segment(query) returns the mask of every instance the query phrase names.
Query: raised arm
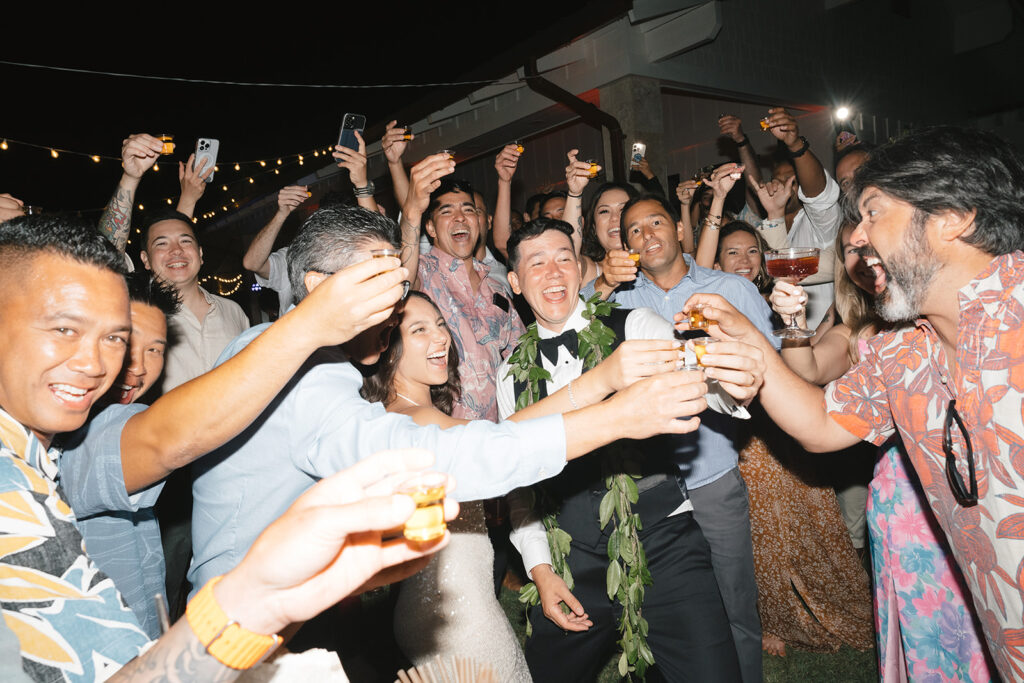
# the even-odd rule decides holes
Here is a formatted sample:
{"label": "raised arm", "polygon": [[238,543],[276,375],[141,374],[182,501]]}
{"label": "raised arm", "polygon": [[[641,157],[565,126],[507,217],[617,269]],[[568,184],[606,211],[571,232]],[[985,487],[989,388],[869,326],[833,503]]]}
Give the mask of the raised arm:
{"label": "raised arm", "polygon": [[400,299],[408,274],[395,259],[371,259],[351,266],[325,279],[296,307],[268,328],[235,356],[212,370],[176,388],[159,399],[148,409],[130,418],[121,434],[122,463],[126,489],[131,493],[151,484],[233,438],[253,421],[316,349],[345,342],[364,330],[387,319]]}
{"label": "raised arm", "polygon": [[492,231],[493,245],[507,261],[507,243],[511,233],[511,195],[512,179],[516,170],[520,154],[517,144],[508,144],[500,151],[495,160],[495,167],[498,178],[498,187]]}
{"label": "raised arm", "polygon": [[792,176],[784,183],[773,179],[764,184],[758,186],[756,190],[757,196],[768,216],[756,227],[758,231],[770,249],[783,249],[787,244],[787,230],[785,216],[785,209],[794,189],[796,177]]}
{"label": "raised arm", "polygon": [[408,194],[410,183],[401,159],[407,147],[407,142],[415,138],[414,134],[403,128],[396,128],[397,121],[393,120],[386,125],[386,131],[381,143],[392,181],[394,196],[398,205],[403,207]]}
{"label": "raised arm", "polygon": [[401,238],[401,254],[402,264],[409,272],[414,290],[418,285],[418,263],[420,243],[420,227],[429,204],[430,194],[440,186],[441,178],[454,172],[455,162],[442,152],[425,158],[411,169],[411,184],[402,209],[402,216],[400,224]]}
{"label": "raised arm", "polygon": [[727,196],[744,170],[743,166],[733,163],[721,165],[714,170],[707,182],[713,193],[713,198],[708,215],[705,221],[698,245],[695,259],[696,265],[712,269],[716,260],[719,238],[719,231],[722,225],[724,207]]}
{"label": "raised arm", "polygon": [[[266,636],[270,653],[281,639],[269,638],[291,624],[305,621],[351,594],[408,577],[425,566],[432,554],[446,545],[450,537],[447,532],[436,542],[415,545],[400,537],[385,541],[386,531],[401,527],[416,509],[411,497],[396,494],[398,484],[411,474],[429,468],[434,458],[428,451],[410,449],[376,454],[315,484],[259,536],[237,567],[201,590],[205,597],[210,590],[215,605],[222,611],[225,623],[211,623],[204,630],[196,607],[199,596],[191,602],[184,618],[180,620],[145,653],[129,663],[108,680],[118,683],[148,681],[233,681],[242,670],[229,667],[207,651],[207,645],[213,645],[220,627],[233,622],[250,634]],[[449,521],[458,514],[458,504],[446,497],[444,516]]]}
{"label": "raised arm", "polygon": [[[812,340],[796,340],[803,343],[784,342],[781,354],[786,364],[803,379],[817,385],[824,385],[841,376],[850,368],[849,346],[851,329],[843,323],[832,325],[828,315],[827,320],[818,328],[828,327],[826,331],[818,333]],[[807,297],[802,287],[777,280],[769,299],[773,309],[786,320],[795,315],[797,327],[806,328],[806,307]]]}
{"label": "raised arm", "polygon": [[749,138],[742,129],[742,122],[740,118],[735,116],[726,114],[719,118],[718,122],[720,134],[729,138],[735,143],[740,161],[745,170],[744,174],[747,183],[746,194],[747,203],[752,211],[757,212],[753,191],[762,184],[761,174],[753,148]]}
{"label": "raised arm", "polygon": [[783,143],[790,154],[794,166],[801,190],[806,197],[815,198],[825,190],[826,182],[825,173],[822,165],[807,145],[806,139],[799,135],[799,128],[795,118],[783,108],[771,108],[769,112],[769,130],[771,134]]}
{"label": "raised arm", "polygon": [[350,181],[353,187],[357,203],[360,207],[376,212],[378,208],[373,193],[373,189],[370,185],[367,174],[366,146],[360,132],[354,131],[358,142],[358,151],[339,145],[335,146],[333,156],[339,168],[345,168],[349,170]]}
{"label": "raised arm", "polygon": [[123,141],[122,150],[122,160],[123,174],[113,195],[104,210],[99,223],[99,229],[119,251],[124,252],[126,247],[129,234],[135,194],[143,174],[155,164],[163,148],[163,143],[155,137],[145,134],[133,134]]}
{"label": "raised arm", "polygon": [[584,221],[582,202],[582,194],[590,179],[590,164],[577,159],[579,149],[572,149],[567,154],[568,164],[565,170],[568,193],[567,192],[566,204],[562,219],[573,227],[573,242],[577,257],[581,255]]}
{"label": "raised arm", "polygon": [[291,212],[308,199],[309,193],[307,186],[287,186],[278,192],[278,210],[268,223],[257,234],[249,246],[243,258],[243,267],[265,279],[270,277],[270,267],[269,258],[278,235]]}
{"label": "raised arm", "polygon": [[194,166],[195,156],[193,152],[185,163],[178,162],[178,175],[181,188],[181,193],[176,207],[177,211],[191,218],[194,216],[195,206],[206,190],[207,185],[206,178],[215,171],[213,166],[206,168],[208,160],[204,159],[198,167]]}
{"label": "raised arm", "polygon": [[694,233],[690,209],[695,193],[696,189],[699,185],[697,181],[691,179],[682,181],[676,186],[676,195],[680,203],[680,228],[683,232],[681,241],[684,252],[692,255],[696,252]]}

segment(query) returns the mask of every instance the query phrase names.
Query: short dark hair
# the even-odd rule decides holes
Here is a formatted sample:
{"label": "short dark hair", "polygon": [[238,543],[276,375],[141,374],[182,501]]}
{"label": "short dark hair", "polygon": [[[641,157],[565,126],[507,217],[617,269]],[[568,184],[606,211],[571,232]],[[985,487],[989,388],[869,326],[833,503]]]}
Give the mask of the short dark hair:
{"label": "short dark hair", "polygon": [[543,193],[538,193],[530,196],[525,203],[525,213],[528,215],[532,213],[533,208],[539,208],[547,195]]}
{"label": "short dark hair", "polygon": [[519,247],[522,242],[539,236],[547,231],[554,230],[565,234],[572,244],[573,229],[566,221],[548,218],[540,217],[524,224],[522,228],[512,233],[509,238],[507,244],[508,265],[510,270],[515,270],[518,265],[520,258]]}
{"label": "short dark hair", "polygon": [[875,148],[875,146],[864,142],[858,142],[843,148],[834,157],[833,171],[835,171],[842,160],[848,156],[857,153],[862,153],[869,156]]}
{"label": "short dark hair", "polygon": [[454,192],[459,192],[468,194],[472,202],[475,206],[474,188],[468,181],[450,176],[446,176],[441,181],[439,186],[435,191],[431,193],[427,209],[423,215],[423,220],[424,224],[428,220],[433,220],[433,215],[440,203],[440,197],[446,194]]}
{"label": "short dark hair", "polygon": [[626,192],[629,200],[636,197],[638,192],[633,186],[625,183],[606,182],[599,186],[592,197],[586,213],[583,231],[582,253],[596,262],[602,261],[605,257],[606,253],[597,236],[594,221],[596,210],[601,197],[606,191],[618,189]]}
{"label": "short dark hair", "polygon": [[644,193],[631,198],[622,209],[620,237],[624,246],[626,245],[626,233],[625,216],[630,209],[637,204],[644,201],[655,201],[664,209],[671,220],[676,224],[680,221],[679,217],[672,205],[667,198],[658,193]]}
{"label": "short dark hair", "polygon": [[973,231],[960,239],[989,255],[1002,255],[1024,248],[1024,159],[1011,145],[992,133],[953,126],[940,126],[913,133],[876,149],[856,172],[851,197],[855,204],[866,187],[875,187],[888,195],[908,203],[927,217],[945,211],[976,212]]}
{"label": "short dark hair", "polygon": [[543,212],[544,207],[547,203],[553,199],[562,199],[567,201],[567,192],[563,191],[554,191],[544,195],[539,207],[539,211]]}
{"label": "short dark hair", "polygon": [[108,239],[98,232],[95,226],[75,217],[56,214],[17,217],[0,224],[0,268],[9,268],[11,262],[31,257],[44,252],[54,254],[116,273],[123,276],[127,271],[124,255],[115,249]]}
{"label": "short dark hair", "polygon": [[187,224],[195,237],[198,245],[198,237],[192,219],[186,215],[176,210],[169,209],[157,210],[154,214],[147,216],[147,220],[143,223],[141,231],[142,240],[141,247],[143,251],[147,251],[150,231],[155,224],[170,220],[176,220]]}
{"label": "short dark hair", "polygon": [[393,220],[378,213],[359,207],[334,205],[314,211],[306,220],[289,246],[287,256],[288,274],[294,301],[298,304],[308,293],[304,282],[306,273],[312,271],[331,274],[352,264],[355,253],[368,242],[376,240],[387,242],[397,249],[398,243],[398,228]]}
{"label": "short dark hair", "polygon": [[136,271],[127,276],[128,293],[130,301],[154,307],[160,310],[166,318],[169,318],[180,310],[181,301],[179,293],[174,287],[154,277],[147,271]]}
{"label": "short dark hair", "polygon": [[[360,394],[368,401],[387,404],[396,398],[394,379],[404,348],[402,344],[401,325],[392,328],[388,347],[378,362],[374,373],[365,377]],[[461,383],[458,370],[459,360],[458,352],[453,336],[448,353],[448,375],[445,384],[430,387],[431,403],[445,414],[450,415],[461,393]],[[414,290],[409,293],[410,298],[417,297],[429,302],[440,315],[440,311],[428,295]]]}

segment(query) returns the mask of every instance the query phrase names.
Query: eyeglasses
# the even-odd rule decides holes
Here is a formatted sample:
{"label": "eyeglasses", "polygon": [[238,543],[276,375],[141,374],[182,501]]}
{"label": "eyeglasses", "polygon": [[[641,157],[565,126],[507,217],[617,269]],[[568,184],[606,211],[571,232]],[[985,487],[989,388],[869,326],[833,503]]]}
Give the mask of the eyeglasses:
{"label": "eyeglasses", "polygon": [[[949,485],[955,499],[962,507],[970,507],[978,503],[977,483],[973,451],[969,435],[962,420],[955,407],[955,398],[948,403],[944,426],[942,446],[945,457],[945,468]],[[970,485],[968,489],[956,465],[956,456],[953,449],[953,443],[951,428],[955,421],[963,436],[966,447],[966,455],[967,469]]]}

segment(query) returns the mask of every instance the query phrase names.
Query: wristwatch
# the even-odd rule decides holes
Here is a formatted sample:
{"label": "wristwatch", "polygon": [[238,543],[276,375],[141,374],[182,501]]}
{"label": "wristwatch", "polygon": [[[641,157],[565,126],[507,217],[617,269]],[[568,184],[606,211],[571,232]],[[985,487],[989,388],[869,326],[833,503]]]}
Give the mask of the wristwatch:
{"label": "wristwatch", "polygon": [[283,641],[277,634],[265,635],[254,633],[240,626],[236,621],[230,620],[217,601],[213,591],[214,586],[223,578],[218,576],[208,582],[187,605],[186,618],[193,632],[209,654],[227,667],[240,670],[248,669],[262,661]]}
{"label": "wristwatch", "polygon": [[354,187],[354,195],[358,198],[362,198],[369,197],[373,196],[375,190],[375,186],[372,180],[368,180],[366,186],[362,187]]}

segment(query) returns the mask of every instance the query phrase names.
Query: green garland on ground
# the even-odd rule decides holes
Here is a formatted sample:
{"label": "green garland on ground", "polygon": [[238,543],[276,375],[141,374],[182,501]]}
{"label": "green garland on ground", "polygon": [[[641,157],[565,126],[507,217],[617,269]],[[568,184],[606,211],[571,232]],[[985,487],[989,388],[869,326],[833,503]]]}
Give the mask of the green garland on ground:
{"label": "green garland on ground", "polygon": [[[642,527],[639,515],[632,512],[632,504],[637,502],[639,493],[635,479],[641,478],[633,464],[615,449],[603,461],[607,491],[599,506],[600,524],[602,531],[614,517],[615,523],[607,545],[609,564],[606,576],[606,590],[610,600],[618,600],[622,607],[618,628],[621,637],[617,644],[622,650],[618,663],[619,675],[630,679],[633,672],[643,681],[648,667],[654,664],[654,657],[647,642],[648,622],[641,616],[645,587],[652,584],[645,553],[638,534]],[[539,399],[540,382],[551,380],[550,373],[536,363],[539,340],[536,323],[532,323],[521,337],[516,351],[511,355],[509,376],[526,385],[526,389],[517,397],[516,410],[521,410]],[[599,319],[608,315],[617,304],[603,301],[596,294],[585,302],[584,317],[589,324],[578,333],[579,355],[586,369],[593,369],[609,354],[616,335]],[[574,589],[574,580],[567,562],[572,540],[570,534],[558,527],[556,513],[548,512],[543,518],[552,558],[552,569],[566,584],[570,591]],[[539,590],[531,581],[520,590],[519,601],[528,607],[539,604]],[[542,509],[551,510],[552,506],[540,486],[534,488],[535,499],[540,492]],[[527,616],[527,636],[532,635],[532,627]],[[563,612],[569,609],[562,602]]]}

